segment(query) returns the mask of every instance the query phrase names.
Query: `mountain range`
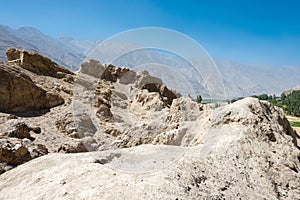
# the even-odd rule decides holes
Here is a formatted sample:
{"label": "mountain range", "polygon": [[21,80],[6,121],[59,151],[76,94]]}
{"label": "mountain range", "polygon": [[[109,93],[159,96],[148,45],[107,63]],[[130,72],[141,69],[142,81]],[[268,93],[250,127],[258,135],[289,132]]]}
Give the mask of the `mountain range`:
{"label": "mountain range", "polygon": [[34,28],[30,27],[22,27],[18,29],[14,29],[7,26],[0,25],[0,60],[6,60],[5,53],[8,48],[12,47],[20,49],[24,49],[29,51],[33,51],[47,56],[59,64],[68,68],[74,71],[80,64],[92,48],[97,45],[98,41],[88,40],[77,40],[70,38],[62,37],[64,38],[54,38],[47,35]]}
{"label": "mountain range", "polygon": [[[242,64],[231,60],[226,60],[214,59],[224,83],[224,87],[226,98],[233,98],[265,93],[270,94],[279,94],[288,89],[292,88],[300,83],[300,66],[283,66],[279,67],[269,66],[255,66]],[[77,40],[70,37],[64,37],[56,38],[49,36],[34,28],[30,27],[23,27],[16,29],[11,28],[7,26],[0,25],[0,60],[6,60],[5,51],[11,47],[32,51],[45,55],[59,64],[68,68],[74,71],[78,70],[80,65],[89,55],[95,47],[99,44],[101,40]],[[195,93],[207,97],[209,94],[203,85],[198,83],[200,82],[199,77],[195,77],[194,69],[177,66],[176,70],[178,69],[181,74],[184,70],[184,77],[194,89]],[[167,86],[178,89],[180,93],[186,91],[186,87],[178,88],[177,82],[173,80],[175,78],[169,74],[160,74],[161,70],[151,68],[149,72],[163,79]],[[144,57],[139,54],[134,59],[133,64],[145,61],[144,58],[148,60],[157,60],[161,58],[149,51]],[[179,63],[171,59],[167,59],[168,65],[172,67]],[[123,42],[114,46],[114,52],[119,48],[125,48]],[[122,62],[117,64],[122,66]],[[132,68],[137,66],[128,66]],[[127,45],[133,45],[131,44],[124,44]]]}

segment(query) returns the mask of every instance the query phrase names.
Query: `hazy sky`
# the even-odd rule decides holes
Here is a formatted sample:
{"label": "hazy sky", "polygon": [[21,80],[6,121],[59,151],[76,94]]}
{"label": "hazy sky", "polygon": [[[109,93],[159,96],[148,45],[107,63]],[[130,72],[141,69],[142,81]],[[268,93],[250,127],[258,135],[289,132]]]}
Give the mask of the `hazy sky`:
{"label": "hazy sky", "polygon": [[183,33],[195,39],[215,58],[226,58],[248,64],[295,65],[300,66],[300,1],[284,0],[203,0],[194,1],[190,0],[95,0],[20,0],[1,1],[0,24],[6,25],[16,28],[23,26],[32,26],[53,37],[69,36],[79,39],[104,39],[119,32],[138,27],[161,27],[173,29]]}

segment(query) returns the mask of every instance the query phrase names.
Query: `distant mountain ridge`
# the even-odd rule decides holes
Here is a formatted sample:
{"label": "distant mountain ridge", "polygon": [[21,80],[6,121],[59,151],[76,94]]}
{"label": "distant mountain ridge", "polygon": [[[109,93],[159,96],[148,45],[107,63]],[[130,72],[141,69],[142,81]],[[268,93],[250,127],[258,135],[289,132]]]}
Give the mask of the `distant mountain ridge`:
{"label": "distant mountain ridge", "polygon": [[226,91],[229,97],[237,97],[248,96],[256,94],[261,94],[265,93],[270,95],[274,94],[279,95],[284,91],[295,86],[300,84],[300,66],[285,66],[281,67],[267,66],[253,66],[241,64],[230,60],[215,60],[218,67],[223,77]]}
{"label": "distant mountain ridge", "polygon": [[[52,59],[59,64],[74,70],[78,69],[81,63],[92,48],[97,45],[98,41],[86,40],[75,40],[71,38],[67,40],[59,39],[54,38],[47,35],[32,27],[22,27],[18,29],[14,29],[7,26],[0,25],[0,60],[6,60],[5,53],[7,49],[12,47],[36,52],[47,56]],[[84,45],[85,43],[90,45]]]}
{"label": "distant mountain ridge", "polygon": [[296,86],[291,89],[284,91],[283,93],[286,95],[290,94],[294,91],[299,91],[300,89],[300,85],[298,85]]}
{"label": "distant mountain ridge", "polygon": [[[74,71],[79,69],[81,64],[90,54],[94,48],[98,45],[101,40],[77,40],[70,37],[53,38],[32,27],[23,27],[18,29],[14,29],[7,26],[0,25],[0,60],[6,60],[5,52],[10,47],[36,52],[46,56],[53,60],[59,64],[68,68]],[[283,67],[261,66],[253,66],[241,64],[235,61],[214,59],[223,78],[225,92],[228,99],[254,95],[265,93],[270,94],[280,94],[288,89],[300,84],[300,66]],[[199,84],[200,81],[194,74],[195,69],[187,68],[180,63],[171,58],[165,58],[164,64],[165,64],[177,70],[179,74],[186,73],[185,77],[193,87],[196,93],[204,96],[208,94],[203,86],[203,82]],[[138,54],[134,57],[128,57],[132,65],[126,67],[137,67],[144,63],[160,60],[160,57],[152,53]],[[169,76],[171,72],[167,72],[167,74],[162,74],[158,67],[152,67],[153,71],[149,70],[151,74],[161,77],[169,87],[178,89],[178,85],[173,76]],[[121,43],[114,46],[113,51],[117,51],[120,49],[126,49],[134,44],[126,43]],[[168,85],[168,83],[176,83],[173,85]],[[106,60],[100,60],[102,64]],[[116,63],[124,67],[121,63]],[[109,55],[110,51],[105,53]]]}

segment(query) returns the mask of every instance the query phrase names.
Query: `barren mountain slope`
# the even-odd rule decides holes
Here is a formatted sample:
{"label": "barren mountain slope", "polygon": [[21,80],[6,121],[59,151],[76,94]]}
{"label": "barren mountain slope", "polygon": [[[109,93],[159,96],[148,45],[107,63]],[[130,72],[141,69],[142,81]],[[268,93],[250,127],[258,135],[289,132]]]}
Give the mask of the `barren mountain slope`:
{"label": "barren mountain slope", "polygon": [[58,39],[49,36],[32,27],[22,27],[18,29],[14,29],[6,26],[0,25],[0,61],[6,60],[5,53],[8,48],[17,48],[24,49],[28,51],[33,51],[45,55],[54,60],[60,64],[65,66],[71,69],[78,69],[78,67],[85,57],[84,50],[85,52],[85,48],[77,48],[75,44],[73,45]]}

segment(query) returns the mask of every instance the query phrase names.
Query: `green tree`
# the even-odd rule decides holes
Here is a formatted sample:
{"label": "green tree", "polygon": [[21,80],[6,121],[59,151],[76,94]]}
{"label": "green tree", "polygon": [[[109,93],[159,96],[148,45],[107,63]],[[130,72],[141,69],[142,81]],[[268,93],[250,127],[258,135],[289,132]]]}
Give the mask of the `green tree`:
{"label": "green tree", "polygon": [[196,99],[197,103],[201,103],[203,99],[202,99],[201,95],[198,95]]}
{"label": "green tree", "polygon": [[282,93],[281,95],[281,99],[283,102],[286,98],[287,97],[286,94]]}
{"label": "green tree", "polygon": [[300,115],[300,91],[294,91],[291,93],[286,95],[285,93],[281,94],[281,101],[277,102],[275,105],[280,107],[284,109],[285,112],[289,115],[291,115],[299,117]]}
{"label": "green tree", "polygon": [[269,98],[270,97],[266,94],[261,94],[263,95],[259,95],[258,98],[260,100],[268,100]]}

